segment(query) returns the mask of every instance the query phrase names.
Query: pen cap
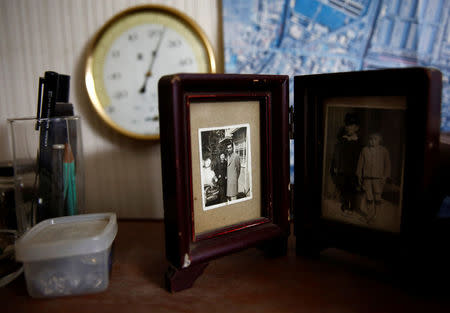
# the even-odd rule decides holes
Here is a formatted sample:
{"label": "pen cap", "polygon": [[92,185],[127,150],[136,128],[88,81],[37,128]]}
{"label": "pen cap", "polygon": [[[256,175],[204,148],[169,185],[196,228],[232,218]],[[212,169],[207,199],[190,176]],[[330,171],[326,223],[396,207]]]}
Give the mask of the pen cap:
{"label": "pen cap", "polygon": [[58,79],[58,85],[56,98],[56,102],[67,102],[69,101],[70,83],[70,76],[61,74],[59,74]]}
{"label": "pen cap", "polygon": [[[55,106],[56,102],[68,102],[69,98],[70,84],[70,76],[62,74],[57,73],[52,71],[46,71],[44,77],[39,79],[39,90],[38,95],[37,114],[36,118],[45,118],[54,117],[55,110]],[[36,127],[37,131],[39,128],[39,123]]]}
{"label": "pen cap", "polygon": [[70,86],[70,75],[59,74],[53,71],[46,71],[44,77],[44,83],[48,90],[44,89],[44,97],[50,91],[55,92],[55,102],[68,102],[69,98]]}

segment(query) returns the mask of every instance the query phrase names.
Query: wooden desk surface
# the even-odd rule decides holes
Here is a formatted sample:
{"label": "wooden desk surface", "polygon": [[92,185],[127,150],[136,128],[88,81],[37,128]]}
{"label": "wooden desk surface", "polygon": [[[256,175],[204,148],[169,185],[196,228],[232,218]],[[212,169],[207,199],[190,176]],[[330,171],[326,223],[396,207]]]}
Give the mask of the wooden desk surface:
{"label": "wooden desk surface", "polygon": [[211,262],[192,288],[172,295],[164,289],[164,274],[168,266],[164,254],[164,226],[162,222],[140,221],[120,221],[118,234],[115,243],[115,261],[113,265],[110,284],[107,290],[98,294],[50,299],[34,299],[28,296],[23,276],[4,288],[0,288],[0,312],[84,312],[233,312],[389,312],[450,312],[450,300],[408,292],[390,282],[382,266],[370,260],[334,250],[324,253],[317,261],[295,256],[295,238],[290,236],[288,256],[274,259],[265,258],[259,249],[251,249],[229,256]]}

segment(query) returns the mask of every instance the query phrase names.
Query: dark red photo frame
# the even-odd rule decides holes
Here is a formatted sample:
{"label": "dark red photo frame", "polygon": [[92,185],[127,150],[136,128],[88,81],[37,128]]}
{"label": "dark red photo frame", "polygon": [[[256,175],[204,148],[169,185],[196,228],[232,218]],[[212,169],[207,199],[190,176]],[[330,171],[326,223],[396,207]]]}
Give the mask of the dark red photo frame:
{"label": "dark red photo frame", "polygon": [[[161,78],[159,85],[159,101],[161,148],[166,248],[166,257],[170,264],[166,277],[167,287],[171,292],[189,288],[211,260],[249,247],[262,246],[272,254],[285,254],[289,232],[289,144],[288,77],[279,75],[194,74],[176,74]],[[232,102],[235,101],[258,101],[260,114],[260,151],[261,169],[255,169],[261,172],[261,218],[226,226],[219,229],[196,235],[194,225],[191,146],[190,127],[190,105],[199,102]]]}
{"label": "dark red photo frame", "polygon": [[[441,199],[436,179],[438,168],[442,77],[438,70],[427,68],[403,68],[342,73],[301,76],[294,77],[295,103],[295,172],[296,182],[295,207],[295,229],[297,254],[318,256],[325,248],[338,248],[369,256],[397,261],[402,260],[409,252],[415,251],[424,237],[423,231],[436,214],[439,208]],[[322,217],[323,185],[323,178],[325,174],[324,149],[326,132],[325,102],[328,98],[349,98],[356,97],[404,97],[406,106],[405,113],[404,141],[405,145],[403,183],[400,227],[398,232],[390,232],[329,219]]]}

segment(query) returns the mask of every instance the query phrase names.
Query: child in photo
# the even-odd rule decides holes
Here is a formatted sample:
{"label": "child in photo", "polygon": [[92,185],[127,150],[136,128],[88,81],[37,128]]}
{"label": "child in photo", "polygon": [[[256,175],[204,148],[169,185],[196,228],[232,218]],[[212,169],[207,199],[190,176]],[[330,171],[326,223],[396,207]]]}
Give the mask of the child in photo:
{"label": "child in photo", "polygon": [[209,156],[203,160],[202,172],[203,188],[204,192],[205,206],[208,206],[216,203],[218,199],[218,195],[219,191],[216,185],[218,179],[217,178],[215,173],[211,167],[211,160]]}
{"label": "child in photo", "polygon": [[386,179],[390,177],[391,167],[390,159],[388,150],[382,145],[382,136],[378,133],[372,133],[369,137],[368,145],[362,149],[358,162],[356,173],[359,181],[359,183],[364,191],[368,208],[379,206],[382,204],[382,194]]}
{"label": "child in photo", "polygon": [[213,185],[217,182],[217,178],[215,172],[212,170],[211,165],[211,161],[210,157],[206,157],[204,161],[203,162],[202,173],[203,181],[204,185]]}
{"label": "child in photo", "polygon": [[358,116],[354,113],[347,113],[344,120],[344,125],[338,133],[337,140],[334,149],[330,170],[331,177],[340,195],[341,211],[347,215],[349,215],[360,210],[357,191],[358,181],[356,174],[356,169],[362,146],[360,142],[359,133],[360,124]]}

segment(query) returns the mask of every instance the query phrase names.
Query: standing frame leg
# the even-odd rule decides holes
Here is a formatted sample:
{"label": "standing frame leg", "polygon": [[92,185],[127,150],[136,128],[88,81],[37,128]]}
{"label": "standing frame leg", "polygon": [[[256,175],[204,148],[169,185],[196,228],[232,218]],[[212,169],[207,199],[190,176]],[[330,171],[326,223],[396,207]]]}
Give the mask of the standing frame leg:
{"label": "standing frame leg", "polygon": [[171,292],[176,292],[191,288],[194,283],[201,274],[202,274],[208,263],[202,263],[194,265],[181,269],[177,269],[171,266],[168,269],[165,276],[166,289]]}

